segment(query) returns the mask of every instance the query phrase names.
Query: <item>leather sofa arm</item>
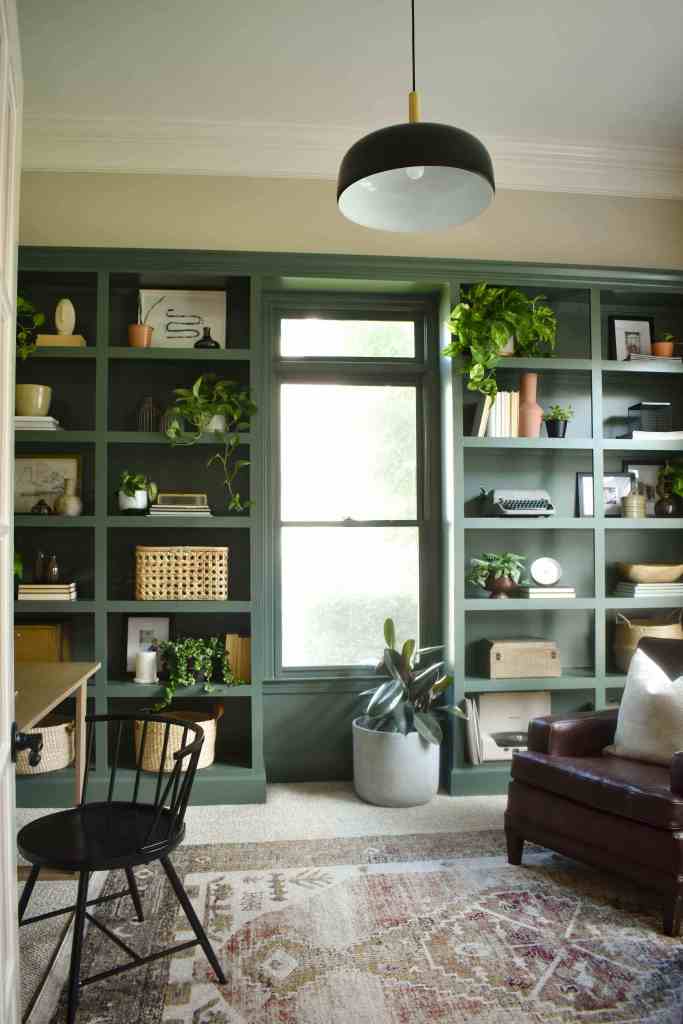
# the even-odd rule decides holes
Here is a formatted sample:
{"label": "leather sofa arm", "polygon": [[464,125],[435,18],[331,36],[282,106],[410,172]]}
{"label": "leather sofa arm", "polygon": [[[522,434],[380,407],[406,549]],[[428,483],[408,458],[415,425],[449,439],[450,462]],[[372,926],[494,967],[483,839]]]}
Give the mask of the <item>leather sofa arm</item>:
{"label": "leather sofa arm", "polygon": [[673,795],[679,796],[683,797],[683,751],[678,751],[673,756],[671,766],[671,790]]}
{"label": "leather sofa arm", "polygon": [[[593,756],[598,755],[604,747],[613,742],[617,721],[618,709],[612,709],[604,711],[579,712],[569,715],[544,716],[530,721],[528,750],[551,755],[570,757]],[[683,787],[683,755],[682,753],[681,770],[681,784]]]}

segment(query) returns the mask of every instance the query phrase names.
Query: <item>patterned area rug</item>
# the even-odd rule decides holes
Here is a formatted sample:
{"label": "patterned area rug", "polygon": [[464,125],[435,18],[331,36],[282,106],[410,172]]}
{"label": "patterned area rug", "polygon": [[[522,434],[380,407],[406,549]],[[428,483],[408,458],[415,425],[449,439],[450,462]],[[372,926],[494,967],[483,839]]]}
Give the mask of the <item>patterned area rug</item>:
{"label": "patterned area rug", "polygon": [[[480,832],[181,848],[173,859],[225,968],[228,984],[219,987],[199,947],[85,989],[77,1024],[447,1024],[627,1024],[680,1024],[683,1019],[683,944],[661,935],[659,915],[649,895],[545,851],[527,847],[524,868],[506,865],[502,832]],[[137,870],[147,920],[137,924],[128,898],[104,906],[100,917],[141,954],[191,937],[185,918],[157,866]],[[85,937],[84,974],[89,975],[121,962],[122,954],[92,926]],[[109,892],[122,884],[115,871],[105,882]],[[62,1024],[63,1001],[52,1022]]]}

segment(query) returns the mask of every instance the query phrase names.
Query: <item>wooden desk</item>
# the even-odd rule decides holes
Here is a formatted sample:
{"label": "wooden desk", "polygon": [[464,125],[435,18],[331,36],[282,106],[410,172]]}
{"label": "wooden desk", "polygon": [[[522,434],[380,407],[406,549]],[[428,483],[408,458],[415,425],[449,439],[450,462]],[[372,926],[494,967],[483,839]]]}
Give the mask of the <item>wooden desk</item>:
{"label": "wooden desk", "polygon": [[75,756],[75,803],[80,802],[85,768],[85,720],[87,704],[87,681],[101,668],[101,663],[71,662],[15,662],[15,719],[19,731],[27,731],[35,727],[39,721],[69,696],[76,694],[75,734],[74,738]]}

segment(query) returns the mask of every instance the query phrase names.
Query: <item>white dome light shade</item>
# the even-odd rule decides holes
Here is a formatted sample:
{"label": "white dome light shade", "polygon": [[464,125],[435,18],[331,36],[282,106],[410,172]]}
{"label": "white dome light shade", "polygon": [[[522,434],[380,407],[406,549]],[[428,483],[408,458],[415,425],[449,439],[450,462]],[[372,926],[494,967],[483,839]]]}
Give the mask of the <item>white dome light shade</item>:
{"label": "white dome light shade", "polygon": [[370,134],[353,145],[344,158],[339,171],[337,195],[340,212],[348,219],[370,228],[398,232],[432,231],[461,224],[477,216],[490,204],[496,191],[491,159],[484,145],[472,135],[454,127],[439,124],[415,122],[392,126]]}

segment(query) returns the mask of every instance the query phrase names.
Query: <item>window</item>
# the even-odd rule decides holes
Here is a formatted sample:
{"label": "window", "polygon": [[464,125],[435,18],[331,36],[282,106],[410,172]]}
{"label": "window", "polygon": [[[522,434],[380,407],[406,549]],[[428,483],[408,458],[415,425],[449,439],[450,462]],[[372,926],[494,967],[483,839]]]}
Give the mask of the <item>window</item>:
{"label": "window", "polygon": [[[306,314],[306,308],[279,314],[279,348],[276,362],[279,428],[279,467],[277,485],[279,516],[280,669],[286,673],[374,668],[380,651],[384,618],[393,617],[400,637],[419,636],[424,617],[425,563],[438,531],[428,513],[434,509],[435,474],[424,472],[430,460],[426,435],[437,445],[438,421],[432,437],[425,424],[426,391],[434,383],[427,352],[427,312],[424,307],[373,316],[369,309],[359,316],[357,299],[353,319],[338,309],[326,316]],[[431,583],[438,595],[438,580]]]}

